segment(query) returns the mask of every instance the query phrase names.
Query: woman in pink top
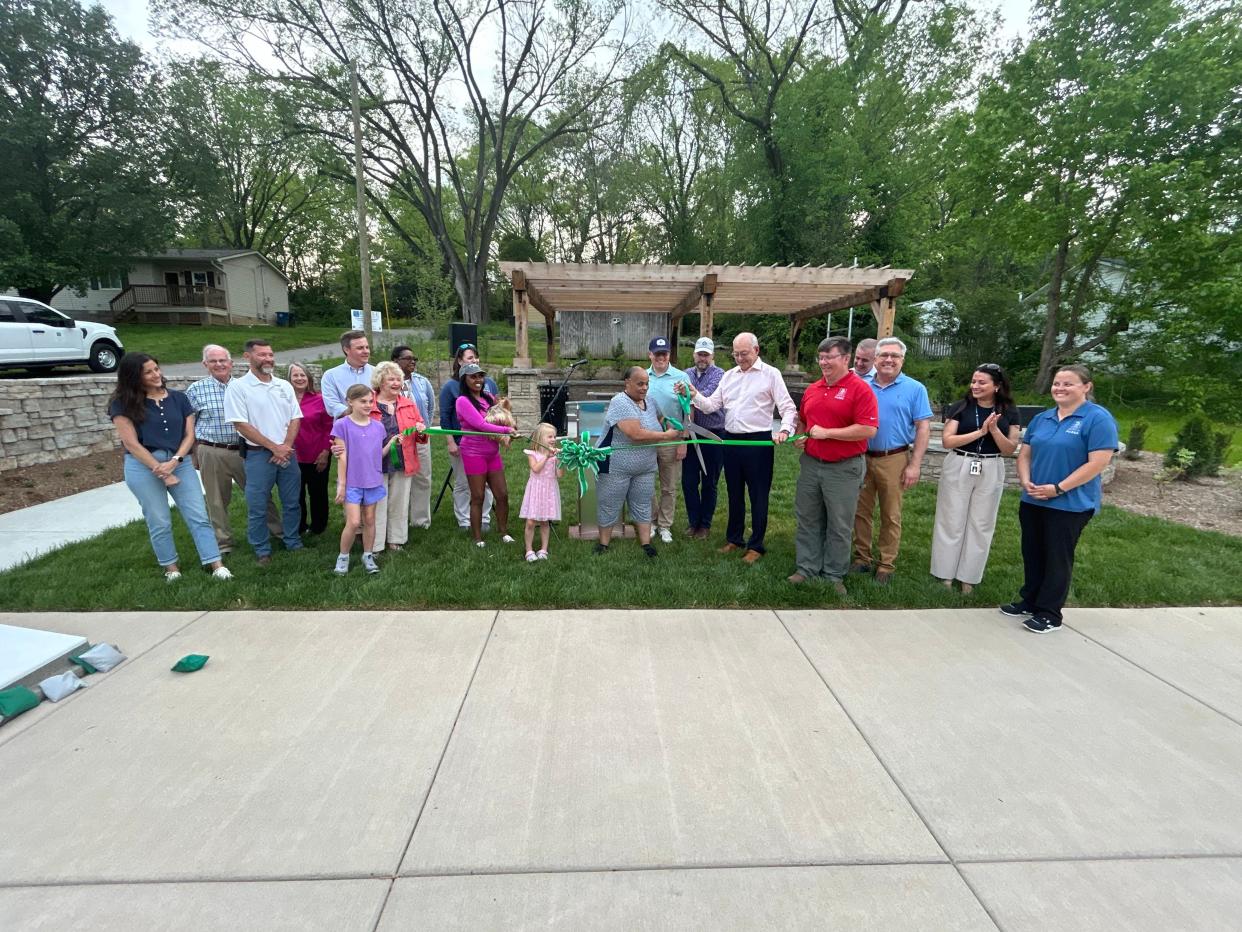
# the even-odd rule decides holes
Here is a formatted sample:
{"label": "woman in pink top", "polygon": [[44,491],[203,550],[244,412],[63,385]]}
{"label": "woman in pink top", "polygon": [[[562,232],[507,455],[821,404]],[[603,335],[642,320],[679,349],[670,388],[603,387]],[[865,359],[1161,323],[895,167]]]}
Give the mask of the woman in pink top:
{"label": "woman in pink top", "polygon": [[[503,464],[499,450],[500,440],[471,435],[462,437],[458,443],[463,468],[470,490],[470,526],[477,547],[484,548],[481,526],[484,495],[487,488],[491,490],[502,542],[509,544],[516,542],[508,533],[508,495]],[[486,375],[479,365],[471,363],[461,367],[459,374],[460,395],[455,401],[455,411],[462,430],[492,433],[503,436],[503,442],[508,445],[510,436],[516,432],[511,428],[486,422],[486,412],[497,400],[484,390]]]}
{"label": "woman in pink top", "polygon": [[[332,419],[326,411],[322,394],[317,391],[313,374],[301,363],[291,363],[288,370],[288,379],[293,387],[303,415],[294,448],[301,475],[301,513],[299,533],[323,534],[328,522],[328,489]],[[307,503],[309,497],[309,522]]]}

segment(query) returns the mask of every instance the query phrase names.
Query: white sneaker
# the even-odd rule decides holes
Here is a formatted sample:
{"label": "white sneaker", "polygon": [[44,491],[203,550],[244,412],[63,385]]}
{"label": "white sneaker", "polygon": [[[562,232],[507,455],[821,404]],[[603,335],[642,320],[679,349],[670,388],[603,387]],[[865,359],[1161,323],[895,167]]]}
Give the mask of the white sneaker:
{"label": "white sneaker", "polygon": [[535,557],[539,560],[548,560],[548,552],[545,550],[538,550]]}
{"label": "white sneaker", "polygon": [[535,552],[531,551],[526,551],[525,558],[526,562],[535,562],[538,558]]}
{"label": "white sneaker", "polygon": [[182,578],[182,574],[178,571],[169,571],[164,574],[167,583],[172,583]]}
{"label": "white sneaker", "polygon": [[221,580],[228,580],[233,579],[233,575],[229,569],[224,566],[220,566],[213,571],[211,575],[214,579]]}
{"label": "white sneaker", "polygon": [[363,553],[361,560],[363,566],[367,574],[376,574],[380,572],[380,568],[377,564],[372,553]]}
{"label": "white sneaker", "polygon": [[673,542],[673,538],[670,529],[662,527],[658,529],[658,536],[662,543],[666,544],[670,544]]}
{"label": "white sneaker", "polygon": [[337,575],[346,575],[349,569],[350,557],[348,553],[338,554],[334,570]]}
{"label": "white sneaker", "polygon": [[508,544],[512,544],[516,542],[514,538],[507,534],[501,537],[502,543]]}
{"label": "white sneaker", "polygon": [[486,542],[481,540],[475,542],[476,548],[486,548]]}

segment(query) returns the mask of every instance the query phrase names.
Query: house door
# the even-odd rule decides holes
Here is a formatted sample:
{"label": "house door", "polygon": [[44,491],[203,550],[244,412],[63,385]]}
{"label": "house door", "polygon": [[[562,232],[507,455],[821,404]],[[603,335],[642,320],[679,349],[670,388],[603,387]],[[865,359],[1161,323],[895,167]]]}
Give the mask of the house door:
{"label": "house door", "polygon": [[168,294],[168,304],[176,306],[181,304],[180,295],[179,279],[178,274],[174,271],[164,272],[164,279]]}

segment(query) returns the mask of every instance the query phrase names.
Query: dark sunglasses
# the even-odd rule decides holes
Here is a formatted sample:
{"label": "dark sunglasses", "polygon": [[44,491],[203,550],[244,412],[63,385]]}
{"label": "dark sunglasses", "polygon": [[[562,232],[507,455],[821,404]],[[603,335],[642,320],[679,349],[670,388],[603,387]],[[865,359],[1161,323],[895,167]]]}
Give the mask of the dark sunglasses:
{"label": "dark sunglasses", "polygon": [[999,373],[1003,371],[1001,367],[997,364],[991,363],[986,363],[976,367],[976,371],[996,372]]}

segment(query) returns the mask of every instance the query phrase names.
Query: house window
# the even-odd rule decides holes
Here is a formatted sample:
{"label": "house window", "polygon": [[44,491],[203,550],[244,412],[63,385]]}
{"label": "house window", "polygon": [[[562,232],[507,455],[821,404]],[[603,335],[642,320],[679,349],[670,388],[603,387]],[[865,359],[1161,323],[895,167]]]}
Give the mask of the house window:
{"label": "house window", "polygon": [[208,284],[208,274],[204,271],[194,271],[192,274],[192,282],[195,288],[205,288]]}
{"label": "house window", "polygon": [[89,284],[90,289],[95,291],[102,290],[119,290],[127,285],[127,276],[122,273],[115,271],[111,271],[101,276],[91,277]]}

